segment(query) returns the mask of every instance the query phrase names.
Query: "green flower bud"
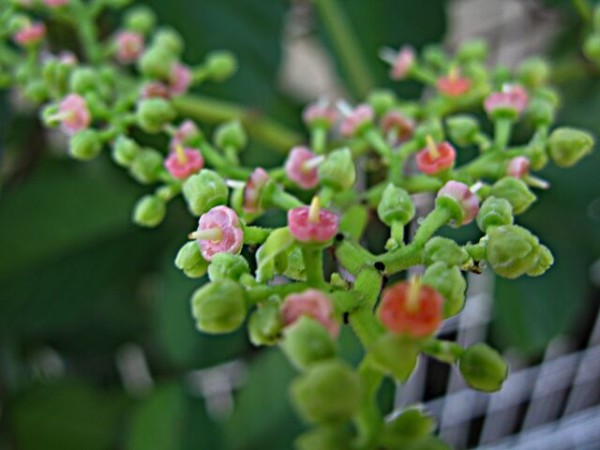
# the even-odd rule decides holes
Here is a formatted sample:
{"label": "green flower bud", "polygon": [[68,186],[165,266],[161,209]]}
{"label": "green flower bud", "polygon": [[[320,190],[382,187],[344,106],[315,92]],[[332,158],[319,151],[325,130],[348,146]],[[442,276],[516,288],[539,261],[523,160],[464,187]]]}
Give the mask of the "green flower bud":
{"label": "green flower bud", "polygon": [[158,133],[163,129],[165,125],[173,121],[177,115],[175,110],[169,101],[159,98],[152,98],[141,101],[138,105],[137,110],[137,123],[143,130],[151,134]]}
{"label": "green flower bud", "polygon": [[23,92],[25,97],[30,100],[36,103],[41,103],[45,101],[48,97],[48,90],[46,84],[43,80],[39,79],[35,79],[28,82],[25,87]]}
{"label": "green flower bud", "polygon": [[512,206],[513,211],[515,215],[520,214],[527,210],[536,199],[536,197],[522,180],[512,177],[504,177],[496,182],[492,187],[491,194],[493,196],[502,199],[506,199]]}
{"label": "green flower bud", "polygon": [[45,127],[52,128],[58,126],[60,123],[60,119],[56,117],[59,112],[59,106],[56,104],[50,104],[43,107],[40,111],[40,119]]}
{"label": "green flower bud", "polygon": [[397,334],[387,333],[379,338],[368,350],[368,356],[372,365],[382,372],[391,375],[397,380],[401,382],[405,381],[409,378],[416,366],[419,349],[416,343],[412,340],[404,336]]}
{"label": "green flower bud", "polygon": [[453,240],[447,238],[436,236],[429,240],[424,247],[423,255],[424,263],[429,266],[430,265],[437,262],[442,262],[448,265],[453,265],[460,266],[466,263],[469,258],[468,253]]}
{"label": "green flower bud", "polygon": [[467,115],[457,115],[449,118],[446,123],[449,135],[452,141],[453,141],[460,146],[466,146],[474,143],[480,130],[479,123],[474,117]]}
{"label": "green flower bud", "polygon": [[476,61],[472,61],[465,64],[463,71],[464,75],[472,81],[474,87],[478,87],[478,85],[482,85],[488,82],[488,70],[485,64],[481,62]]}
{"label": "green flower bud", "polygon": [[316,427],[298,437],[294,443],[296,450],[347,450],[353,447],[351,441],[351,437],[347,431],[337,426],[324,425],[322,426]]}
{"label": "green flower bud", "polygon": [[208,262],[203,259],[196,241],[189,241],[181,247],[177,254],[175,261],[175,266],[182,271],[190,278],[200,278],[206,273],[208,266]]}
{"label": "green flower bud", "polygon": [[546,150],[546,146],[543,142],[535,141],[529,145],[528,152],[528,157],[530,161],[530,166],[532,170],[540,170],[544,168],[547,164],[549,159],[548,153]]}
{"label": "green flower bud", "polygon": [[414,136],[417,140],[419,147],[425,147],[427,144],[427,136],[431,136],[435,142],[440,142],[444,140],[444,134],[442,122],[438,119],[430,119],[420,124],[416,127]]}
{"label": "green flower bud", "polygon": [[335,357],[336,353],[336,344],[332,337],[325,327],[314,319],[306,315],[301,317],[292,324],[288,326],[284,329],[284,337],[280,344],[282,349],[292,364],[297,368],[301,370],[306,369],[312,364]]}
{"label": "green flower bud", "polygon": [[595,32],[589,35],[585,40],[583,46],[583,52],[586,57],[593,62],[600,62],[600,33]]}
{"label": "green flower bud", "polygon": [[153,46],[155,46],[167,50],[173,54],[177,55],[181,55],[184,49],[184,42],[182,37],[179,32],[172,28],[168,27],[163,27],[154,34],[153,41]]}
{"label": "green flower bud", "polygon": [[205,285],[201,288],[195,291],[192,298],[192,312],[193,316],[196,320],[197,327],[200,331],[211,334],[215,334],[226,333],[234,331],[240,327],[244,321],[246,314],[245,294],[243,289],[238,283],[226,279],[222,279]]}
{"label": "green flower bud", "polygon": [[533,98],[530,102],[527,110],[527,114],[532,123],[533,127],[544,126],[549,126],[554,120],[555,107],[548,101],[544,99],[540,98]]}
{"label": "green flower bud", "polygon": [[88,67],[79,67],[74,69],[71,73],[69,80],[69,86],[71,91],[78,93],[82,95],[90,91],[96,90],[99,81],[97,72],[93,69]]}
{"label": "green flower bud", "polygon": [[75,159],[84,160],[89,160],[95,158],[100,152],[102,148],[102,141],[98,131],[91,129],[85,129],[78,132],[71,137],[69,144],[69,152]]}
{"label": "green flower bud", "polygon": [[292,400],[296,408],[308,421],[320,423],[343,422],[352,417],[358,409],[360,402],[360,380],[349,365],[339,360],[330,360],[313,365],[305,374],[292,382],[291,389]]}
{"label": "green flower bud", "polygon": [[223,81],[231,77],[237,70],[237,60],[235,56],[231,51],[224,50],[210,52],[207,56],[205,64],[207,72],[210,74],[210,78],[215,81]]}
{"label": "green flower bud", "polygon": [[149,184],[157,180],[163,168],[163,157],[158,151],[149,148],[145,148],[138,153],[133,159],[129,168],[130,174],[139,182],[145,184]]}
{"label": "green flower bud", "polygon": [[228,199],[228,189],[224,180],[214,171],[207,169],[203,169],[200,173],[190,176],[184,183],[182,189],[185,200],[191,213],[197,216],[204,214],[212,208],[219,205],[226,204]]}
{"label": "green flower bud", "polygon": [[492,196],[486,199],[482,204],[476,219],[478,226],[484,233],[491,227],[506,225],[509,225],[513,223],[513,209],[511,203],[504,198],[499,198]]}
{"label": "green flower bud", "polygon": [[323,185],[330,187],[337,191],[342,191],[351,188],[354,184],[356,180],[356,171],[351,152],[349,148],[344,148],[333,151],[329,154],[324,162],[320,166],[318,171],[319,177]]}
{"label": "green flower bud", "polygon": [[477,390],[485,392],[494,392],[500,390],[509,370],[506,362],[496,350],[483,343],[478,343],[466,349],[459,360],[459,368],[462,375],[469,386]]}
{"label": "green flower bud", "polygon": [[472,40],[464,43],[460,46],[458,50],[456,55],[459,61],[464,62],[473,61],[483,61],[487,58],[488,52],[488,47],[487,43],[483,40]]}
{"label": "green flower bud", "polygon": [[550,136],[548,143],[550,155],[556,165],[563,167],[570,167],[577,163],[579,160],[592,151],[594,144],[594,139],[591,134],[581,130],[567,127],[561,127],[553,131]]}
{"label": "green flower bud", "polygon": [[446,67],[448,60],[447,56],[443,49],[440,45],[431,44],[425,47],[422,52],[422,56],[425,62],[434,66],[440,68]]}
{"label": "green flower bud", "polygon": [[[408,408],[391,421],[385,424],[380,442],[378,442],[386,448],[396,448],[399,442],[414,444],[420,440],[427,437],[433,433],[436,425],[434,419],[430,416],[424,413],[421,408],[417,407]],[[409,448],[416,448],[412,444]]]}
{"label": "green flower bud", "polygon": [[139,199],[134,208],[133,221],[138,225],[151,228],[151,227],[155,227],[162,222],[166,214],[166,205],[164,201],[158,197],[153,195],[146,195]]}
{"label": "green flower bud", "polygon": [[129,10],[128,10],[124,18],[124,24],[126,29],[144,34],[150,33],[155,26],[156,22],[156,15],[149,7],[143,6],[137,6]]}
{"label": "green flower bud", "polygon": [[282,319],[278,302],[269,300],[265,304],[259,305],[250,318],[248,328],[250,341],[256,346],[267,345],[273,345],[278,342],[284,325]]}
{"label": "green flower bud", "polygon": [[552,258],[547,248],[539,244],[538,238],[526,229],[515,225],[506,225],[498,227],[493,227],[488,232],[488,238],[486,251],[487,255],[487,260],[492,268],[497,274],[506,278],[516,278],[522,275],[527,274],[534,276],[541,275],[552,264]]}
{"label": "green flower bud", "polygon": [[545,87],[541,87],[537,89],[535,93],[535,97],[539,98],[548,102],[554,107],[557,108],[560,104],[561,100],[560,95],[556,89],[547,86]]}
{"label": "green flower bud", "polygon": [[168,79],[171,73],[172,68],[176,61],[176,55],[166,48],[162,47],[152,46],[144,52],[137,62],[138,68],[143,75],[147,77],[161,79]]}
{"label": "green flower bud", "polygon": [[233,148],[239,151],[246,147],[248,141],[248,137],[240,121],[234,120],[222,124],[215,130],[214,139],[215,145],[223,149],[228,148]]}
{"label": "green flower bud", "polygon": [[423,283],[432,287],[444,297],[444,302],[443,306],[445,318],[451,317],[457,314],[463,309],[465,301],[466,282],[460,270],[457,266],[449,266],[442,262],[438,262],[429,266],[424,273],[422,280]]}
{"label": "green flower bud", "polygon": [[248,263],[245,258],[239,255],[235,255],[228,253],[217,253],[212,258],[208,270],[209,277],[211,281],[216,281],[220,279],[229,279],[237,281],[245,274],[250,274],[250,269]]}
{"label": "green flower bud", "polygon": [[390,90],[384,89],[374,90],[368,97],[368,102],[371,106],[376,115],[380,116],[384,114],[392,108],[393,108],[396,103],[396,97],[394,92]]}
{"label": "green flower bud", "polygon": [[112,149],[112,159],[119,165],[123,167],[129,167],[141,151],[141,147],[133,140],[123,135],[119,135],[113,144]]}
{"label": "green flower bud", "polygon": [[406,224],[411,221],[415,214],[415,206],[407,191],[401,188],[397,187],[390,183],[383,192],[381,200],[377,208],[378,215],[381,221],[390,227],[395,222]]}
{"label": "green flower bud", "polygon": [[518,68],[518,75],[520,80],[527,88],[534,89],[539,87],[547,82],[550,74],[550,68],[548,64],[544,59],[537,57],[533,57],[524,61]]}

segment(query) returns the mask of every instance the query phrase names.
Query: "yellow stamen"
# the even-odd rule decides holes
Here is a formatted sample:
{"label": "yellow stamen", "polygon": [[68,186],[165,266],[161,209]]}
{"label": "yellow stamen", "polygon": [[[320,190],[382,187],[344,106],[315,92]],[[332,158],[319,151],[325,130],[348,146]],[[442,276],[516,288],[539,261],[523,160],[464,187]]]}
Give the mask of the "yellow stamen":
{"label": "yellow stamen", "polygon": [[455,65],[451,67],[449,71],[448,78],[452,81],[458,80],[460,73],[458,66]]}
{"label": "yellow stamen", "polygon": [[320,206],[320,201],[319,197],[315,196],[312,200],[309,209],[309,213],[308,218],[310,223],[318,223],[319,221],[319,215],[321,204]]}
{"label": "yellow stamen", "polygon": [[325,162],[325,156],[321,155],[316,157],[315,157],[308,160],[302,163],[302,167],[301,167],[303,172],[308,172],[313,169],[317,168],[324,160]]}
{"label": "yellow stamen", "polygon": [[417,311],[419,307],[420,300],[421,282],[421,278],[417,276],[412,276],[409,282],[410,283],[409,287],[408,296],[406,303],[406,307],[407,311],[413,313]]}
{"label": "yellow stamen", "polygon": [[184,164],[188,162],[188,160],[187,156],[184,151],[184,149],[182,145],[176,145],[175,150],[177,155],[177,159],[180,164]]}
{"label": "yellow stamen", "polygon": [[210,228],[202,230],[197,230],[189,234],[188,237],[191,240],[202,240],[218,242],[222,239],[222,230],[217,227],[213,228]]}
{"label": "yellow stamen", "polygon": [[432,159],[436,159],[439,158],[440,154],[439,149],[438,151],[437,145],[431,135],[427,135],[426,138],[426,143],[428,150],[428,152]]}

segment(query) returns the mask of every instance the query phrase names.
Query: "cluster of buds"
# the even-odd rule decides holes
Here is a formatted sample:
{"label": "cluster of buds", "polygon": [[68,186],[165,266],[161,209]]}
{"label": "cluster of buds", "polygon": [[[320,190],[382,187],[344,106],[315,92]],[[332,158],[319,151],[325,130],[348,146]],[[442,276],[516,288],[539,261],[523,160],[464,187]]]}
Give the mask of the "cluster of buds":
{"label": "cluster of buds", "polygon": [[[68,138],[71,157],[91,160],[107,146],[115,162],[142,184],[155,185],[155,192],[142,197],[134,207],[133,220],[146,228],[158,226],[165,217],[169,200],[181,195],[198,223],[196,231],[181,230],[182,246],[174,262],[188,277],[211,279],[192,295],[192,312],[199,330],[211,334],[232,332],[247,323],[250,341],[256,345],[279,345],[301,375],[291,386],[292,399],[301,415],[317,427],[298,440],[298,448],[351,448],[358,442],[365,448],[397,448],[407,442],[423,448],[438,441],[431,434],[431,418],[410,407],[391,422],[385,422],[364,389],[374,392],[385,375],[404,383],[413,373],[420,352],[457,366],[468,384],[477,390],[498,391],[509,369],[498,353],[481,343],[469,348],[435,337],[445,319],[459,314],[465,305],[466,272],[477,272],[484,262],[500,277],[541,276],[553,264],[552,254],[531,231],[513,222],[537,200],[533,190],[550,187],[548,182],[532,175],[552,161],[560,167],[572,166],[593,149],[593,139],[588,133],[572,128],[551,128],[557,103],[555,91],[546,85],[548,67],[537,59],[524,62],[513,77],[504,70],[488,70],[485,64],[486,48],[481,42],[466,43],[454,56],[432,47],[420,56],[410,46],[380,52],[394,80],[414,79],[430,87],[432,94],[419,104],[379,90],[359,105],[322,100],[307,107],[303,116],[309,135],[306,143],[289,148],[283,168],[243,167],[238,156],[247,146],[248,134],[236,119],[219,125],[210,140],[198,123],[178,110],[176,98],[202,82],[223,80],[235,71],[235,61],[228,52],[213,52],[197,67],[182,63],[183,40],[174,30],[155,28],[154,14],[142,6],[126,12],[123,24],[106,43],[84,40],[82,63],[70,53],[41,58],[47,26],[26,16],[31,10],[15,7],[3,16],[13,42],[38,60],[40,64],[14,63],[9,78],[32,100],[43,104],[41,116],[47,127],[59,127]],[[361,375],[339,356],[337,338],[345,324],[353,328],[365,349]],[[87,37],[96,17],[82,10],[80,2],[44,1],[48,13],[82,17],[79,31]],[[390,229],[385,249],[361,246],[370,216]],[[435,234],[445,226],[461,227],[474,223],[481,232],[479,238],[463,245]],[[430,193],[435,199],[433,210],[419,220],[414,236],[404,233],[417,214],[412,194]],[[286,219],[281,227],[265,228],[253,223],[272,210],[284,212]],[[422,264],[423,275],[383,287],[387,278]],[[143,146],[132,136],[163,134],[169,143],[154,148]],[[518,121],[529,127],[529,141],[512,146],[512,127]],[[486,133],[479,117],[464,114],[478,107],[492,122],[493,135]],[[370,416],[357,439],[344,424]],[[479,155],[460,166],[456,163],[465,147],[475,148]],[[357,189],[359,174],[369,182]],[[409,429],[429,431],[407,436]]]}

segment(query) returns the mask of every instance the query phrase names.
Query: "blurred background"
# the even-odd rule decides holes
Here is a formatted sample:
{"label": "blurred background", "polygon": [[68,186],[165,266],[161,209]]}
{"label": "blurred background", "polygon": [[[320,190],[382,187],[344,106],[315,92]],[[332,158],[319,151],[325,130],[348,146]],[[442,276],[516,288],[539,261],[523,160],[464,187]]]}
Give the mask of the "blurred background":
{"label": "blurred background", "polygon": [[[110,162],[108,154],[86,165],[67,159],[63,141],[42,129],[32,105],[24,104],[14,92],[0,92],[0,449],[29,450],[87,450],[288,449],[303,427],[287,403],[287,386],[294,373],[277,351],[253,349],[243,331],[223,338],[197,334],[189,310],[189,296],[200,282],[187,280],[173,265],[175,253],[194,224],[181,201],[172,202],[167,219],[157,230],[139,230],[130,221],[133,202],[146,191]],[[469,310],[443,330],[464,343],[483,338],[499,348],[511,360],[514,381],[500,394],[470,396],[452,373],[424,360],[415,382],[397,393],[391,383],[383,388],[380,401],[389,409],[413,401],[425,401],[441,422],[442,436],[460,448],[497,444],[500,448],[521,448],[511,435],[517,434],[523,448],[586,448],[587,443],[560,446],[558,437],[542,446],[538,430],[567,428],[597,439],[600,425],[598,382],[600,378],[600,326],[595,328],[600,292],[600,157],[597,151],[571,170],[546,169],[541,173],[553,186],[520,221],[534,230],[556,255],[555,267],[543,277],[506,282],[486,273],[471,283]],[[514,66],[524,58],[541,52],[558,65],[555,81],[564,98],[558,123],[588,128],[600,137],[600,71],[585,62],[580,49],[584,34],[580,17],[570,0],[376,0],[346,0],[341,3],[371,70],[375,86],[393,87],[403,96],[417,97],[421,94],[415,86],[394,87],[387,79],[387,68],[376,56],[381,46],[442,44],[451,50],[467,38],[485,38],[490,46],[492,63]],[[185,61],[199,61],[208,50],[228,48],[238,55],[241,71],[224,85],[202,87],[200,93],[240,102],[258,114],[268,114],[301,133],[300,112],[304,104],[324,94],[357,100],[365,93],[354,84],[337,58],[318,9],[308,0],[154,0],[143,2],[156,9],[161,23],[176,26],[187,42]],[[245,154],[245,164],[277,165],[284,156],[257,145]],[[350,334],[342,334],[343,350],[352,361],[361,356]],[[116,19],[107,15],[102,25],[109,32]],[[570,429],[568,421],[585,412]]]}

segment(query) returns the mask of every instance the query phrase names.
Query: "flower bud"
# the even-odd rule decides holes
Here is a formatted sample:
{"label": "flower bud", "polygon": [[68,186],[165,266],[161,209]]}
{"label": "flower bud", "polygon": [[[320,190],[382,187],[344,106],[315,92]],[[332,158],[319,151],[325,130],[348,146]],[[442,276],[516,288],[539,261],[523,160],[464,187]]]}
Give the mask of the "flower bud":
{"label": "flower bud", "polygon": [[376,90],[371,93],[368,98],[368,102],[377,116],[382,116],[392,108],[393,108],[396,102],[396,97],[394,92],[390,90],[384,89],[379,89],[381,90]]}
{"label": "flower bud", "polygon": [[304,189],[312,189],[319,183],[318,174],[318,169],[311,163],[322,161],[323,157],[319,157],[306,147],[302,146],[296,146],[291,149],[284,166],[287,177],[296,184]]}
{"label": "flower bud", "polygon": [[93,91],[97,89],[99,81],[97,72],[93,69],[88,67],[78,67],[73,70],[69,79],[69,84],[70,90],[76,93],[80,94],[84,94],[90,91]]}
{"label": "flower bud", "polygon": [[98,132],[92,129],[85,129],[74,134],[69,141],[69,151],[70,155],[79,160],[89,160],[95,158],[100,152],[102,148],[102,141]]}
{"label": "flower bud", "polygon": [[224,180],[214,171],[207,169],[203,169],[200,173],[189,177],[183,184],[183,195],[192,214],[198,216],[205,213],[215,206],[226,204],[228,197],[228,189]]}
{"label": "flower bud", "polygon": [[583,46],[583,52],[586,57],[593,62],[597,62],[600,61],[600,33],[596,32],[589,35],[585,40]]}
{"label": "flower bud", "polygon": [[477,390],[485,392],[494,392],[500,390],[509,370],[506,362],[496,350],[483,343],[478,343],[466,349],[459,359],[459,368],[462,375],[469,386]]}
{"label": "flower bud", "polygon": [[379,338],[368,350],[368,357],[371,364],[385,374],[389,374],[396,380],[400,382],[406,381],[413,372],[417,364],[417,358],[419,353],[419,349],[414,340],[401,335],[386,333]]}
{"label": "flower bud", "polygon": [[236,254],[240,252],[243,245],[244,235],[239,219],[236,213],[229,207],[220,205],[211,209],[200,217],[197,230],[189,236],[197,240],[202,255],[205,260],[210,261],[220,253],[227,253]]}
{"label": "flower bud", "polygon": [[169,79],[173,68],[177,61],[175,55],[167,49],[162,47],[153,46],[148,48],[137,61],[138,68],[143,75],[150,78],[167,80]]}
{"label": "flower bud", "polygon": [[463,62],[478,61],[483,61],[487,58],[488,52],[488,47],[486,42],[482,40],[470,40],[472,41],[467,41],[461,45],[457,51],[456,55],[459,61]]}
{"label": "flower bud", "polygon": [[427,137],[430,136],[434,141],[438,142],[444,140],[444,133],[442,124],[440,120],[436,119],[431,119],[421,123],[416,127],[414,135],[417,140],[418,145],[421,147],[425,146],[427,143]]}
{"label": "flower bud", "polygon": [[360,403],[361,391],[359,376],[345,363],[338,360],[330,360],[313,365],[306,373],[292,382],[291,389],[291,397],[296,408],[308,421],[320,423],[343,422],[351,418],[357,411]]}
{"label": "flower bud", "polygon": [[171,103],[164,99],[160,98],[150,98],[142,101],[138,104],[137,111],[137,122],[141,129],[152,134],[160,132],[164,126],[174,120],[177,114]]}
{"label": "flower bud", "polygon": [[422,439],[427,438],[432,434],[436,426],[435,421],[432,417],[424,413],[419,406],[414,406],[408,408],[392,420],[385,423],[381,439],[379,443],[386,448],[396,448],[397,442],[409,442],[417,444],[414,448],[416,450],[446,450],[446,447],[431,447],[422,445]]}
{"label": "flower bud", "polygon": [[478,226],[484,233],[491,227],[506,225],[509,225],[513,223],[513,209],[511,204],[507,199],[491,196],[486,199],[481,206],[481,207],[476,219]]}
{"label": "flower bud", "polygon": [[424,247],[423,254],[424,262],[427,266],[437,262],[442,262],[448,265],[455,265],[460,266],[466,262],[469,257],[468,253],[453,240],[447,238],[436,236],[429,240]]}
{"label": "flower bud", "polygon": [[317,362],[333,358],[336,354],[336,344],[329,332],[318,322],[314,318],[307,316],[302,316],[292,324],[285,327],[281,344],[282,349],[292,364],[300,370],[305,370],[311,365]]}
{"label": "flower bud", "polygon": [[246,314],[245,294],[243,288],[235,282],[227,279],[222,279],[205,285],[201,288],[195,291],[192,298],[192,312],[193,316],[196,320],[197,327],[200,331],[211,334],[217,334],[226,333],[234,331],[240,327],[244,321]]}
{"label": "flower bud", "polygon": [[470,223],[478,213],[479,207],[479,200],[476,194],[472,193],[467,185],[451,180],[446,183],[438,192],[436,199],[436,207],[443,207],[449,210],[452,214],[452,218],[458,225],[462,225]]}
{"label": "flower bud", "polygon": [[184,42],[182,37],[178,31],[172,28],[168,27],[163,27],[156,32],[153,37],[152,45],[166,50],[178,56],[183,52],[184,46]]}
{"label": "flower bud", "polygon": [[234,120],[222,124],[215,130],[214,139],[215,145],[222,149],[229,148],[233,148],[237,151],[242,150],[248,144],[248,137],[240,121]]}
{"label": "flower bud", "polygon": [[489,229],[487,234],[488,238],[486,250],[487,260],[492,268],[498,275],[511,279],[526,274],[533,276],[539,276],[548,269],[553,261],[551,254],[547,248],[539,244],[538,238],[525,228],[515,225],[505,225]]}
{"label": "flower bud", "polygon": [[141,148],[134,140],[127,137],[123,135],[119,135],[113,144],[112,149],[112,157],[115,162],[119,165],[123,167],[129,167],[132,163],[136,156],[141,152]]}
{"label": "flower bud", "polygon": [[511,204],[514,214],[517,215],[522,213],[527,210],[536,199],[536,197],[522,180],[508,176],[499,180],[492,186],[491,195],[500,199],[506,199]]}
{"label": "flower bud", "polygon": [[241,256],[223,252],[215,254],[212,258],[208,270],[209,279],[212,281],[216,281],[222,279],[230,279],[238,282],[242,275],[251,273],[248,263],[245,258]]}
{"label": "flower bud", "polygon": [[449,266],[442,262],[436,262],[427,268],[422,278],[424,284],[432,287],[444,297],[443,312],[444,318],[452,317],[457,314],[463,309],[465,301],[466,282],[460,270],[457,266]]}
{"label": "flower bud", "polygon": [[326,426],[315,427],[299,436],[294,442],[294,448],[297,450],[347,450],[354,447],[351,442],[351,437],[347,431],[337,426]]}
{"label": "flower bud", "polygon": [[518,68],[518,75],[520,80],[527,88],[534,89],[539,87],[546,83],[550,74],[550,69],[548,64],[544,59],[537,57],[533,57],[524,61]]}
{"label": "flower bud", "polygon": [[156,150],[148,148],[145,148],[134,157],[129,168],[130,174],[139,182],[145,184],[149,184],[157,180],[163,168],[163,159],[161,154]]}
{"label": "flower bud", "polygon": [[278,303],[274,301],[268,300],[265,304],[259,305],[249,319],[248,329],[250,341],[256,346],[267,345],[273,345],[280,339],[282,329],[284,325],[282,320]]}
{"label": "flower bud", "polygon": [[149,7],[143,6],[137,6],[129,10],[128,10],[124,18],[124,23],[126,28],[132,31],[138,32],[145,35],[151,32],[155,25],[156,21],[156,15]]}
{"label": "flower bud", "polygon": [[407,191],[401,188],[397,187],[390,183],[383,192],[382,197],[377,209],[378,216],[382,222],[389,226],[396,222],[403,224],[409,223],[413,218],[415,214],[415,206]]}
{"label": "flower bud", "polygon": [[37,103],[41,103],[45,101],[48,97],[48,89],[45,82],[40,79],[35,79],[28,82],[24,88],[23,92],[26,98],[32,101]]}
{"label": "flower bud", "polygon": [[548,143],[550,155],[556,165],[563,167],[571,167],[587,154],[592,151],[594,144],[594,139],[591,134],[577,129],[565,127],[561,127],[553,131],[550,136]]}
{"label": "flower bud", "polygon": [[537,97],[532,99],[529,105],[527,110],[527,114],[532,123],[533,127],[544,126],[549,126],[554,120],[555,107],[547,100]]}
{"label": "flower bud", "polygon": [[466,115],[458,115],[450,117],[447,121],[447,127],[450,138],[459,146],[466,146],[474,143],[477,135],[480,129],[478,121],[474,117]]}
{"label": "flower bud", "polygon": [[364,104],[360,104],[356,108],[346,111],[342,122],[340,126],[340,132],[343,136],[348,138],[362,135],[365,132],[372,127],[374,118],[374,112],[370,105]]}
{"label": "flower bud", "polygon": [[210,52],[207,56],[205,64],[207,70],[210,74],[212,80],[217,81],[223,81],[231,77],[237,70],[237,60],[235,56],[231,51],[224,50]]}
{"label": "flower bud", "polygon": [[162,222],[166,214],[166,206],[165,201],[157,196],[151,195],[146,195],[139,199],[134,208],[133,221],[137,224],[144,227],[155,227]]}
{"label": "flower bud", "polygon": [[175,266],[182,271],[190,278],[200,278],[206,273],[209,263],[202,258],[198,244],[194,241],[189,241],[180,248],[175,259]]}
{"label": "flower bud", "polygon": [[352,187],[356,180],[356,171],[351,152],[349,148],[344,148],[333,151],[329,154],[324,162],[320,166],[318,172],[319,177],[323,185],[331,187],[333,189],[340,191],[348,189]]}

